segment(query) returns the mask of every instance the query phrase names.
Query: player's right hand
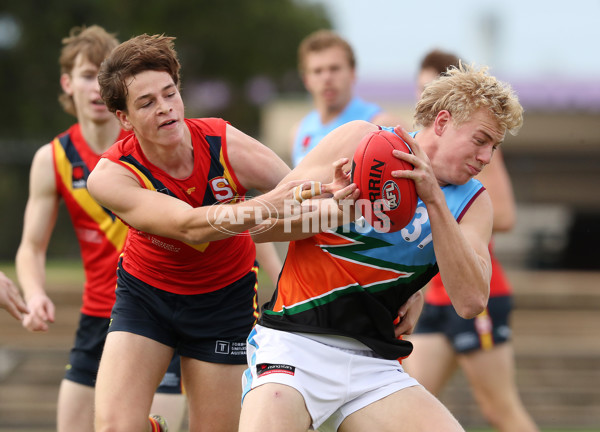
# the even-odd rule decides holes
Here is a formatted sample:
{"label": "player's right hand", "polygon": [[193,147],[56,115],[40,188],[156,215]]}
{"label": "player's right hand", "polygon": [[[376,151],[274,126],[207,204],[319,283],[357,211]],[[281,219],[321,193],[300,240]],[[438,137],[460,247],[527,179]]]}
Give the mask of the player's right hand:
{"label": "player's right hand", "polygon": [[40,294],[31,297],[28,301],[29,314],[24,316],[22,324],[27,330],[34,332],[45,332],[49,330],[49,326],[48,323],[53,323],[55,319],[55,306],[48,296]]}

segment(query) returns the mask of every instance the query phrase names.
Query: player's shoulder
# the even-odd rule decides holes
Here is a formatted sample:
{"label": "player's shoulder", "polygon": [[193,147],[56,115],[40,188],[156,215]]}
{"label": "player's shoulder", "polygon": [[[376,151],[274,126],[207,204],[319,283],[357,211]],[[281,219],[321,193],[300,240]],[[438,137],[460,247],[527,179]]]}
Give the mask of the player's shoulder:
{"label": "player's shoulder", "polygon": [[38,148],[34,154],[32,165],[32,170],[34,166],[45,165],[51,166],[53,163],[53,144],[54,143],[50,142],[45,144]]}

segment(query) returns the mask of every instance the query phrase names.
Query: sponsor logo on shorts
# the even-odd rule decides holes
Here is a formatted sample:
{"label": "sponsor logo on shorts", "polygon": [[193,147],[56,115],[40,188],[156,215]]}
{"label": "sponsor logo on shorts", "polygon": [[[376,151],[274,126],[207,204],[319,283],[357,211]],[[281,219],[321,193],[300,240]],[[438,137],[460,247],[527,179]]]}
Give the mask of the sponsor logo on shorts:
{"label": "sponsor logo on shorts", "polygon": [[290,375],[295,375],[295,367],[290,365],[282,364],[275,364],[261,363],[256,366],[257,376],[259,377],[269,375],[273,373],[282,373]]}
{"label": "sponsor logo on shorts", "polygon": [[232,355],[239,355],[246,356],[246,342],[233,342],[217,340],[215,346],[215,354]]}

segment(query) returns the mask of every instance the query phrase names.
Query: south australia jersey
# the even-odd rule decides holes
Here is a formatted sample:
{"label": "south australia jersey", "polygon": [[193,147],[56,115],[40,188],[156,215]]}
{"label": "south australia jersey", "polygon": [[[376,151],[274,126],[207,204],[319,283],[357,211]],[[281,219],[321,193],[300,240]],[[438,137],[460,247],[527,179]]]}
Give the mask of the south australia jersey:
{"label": "south australia jersey", "polygon": [[[255,250],[252,240],[246,233],[200,244],[191,244],[141,231],[130,226],[123,254],[122,267],[130,274],[156,288],[179,294],[199,294],[214,291],[235,282],[249,272],[254,264]],[[182,200],[194,208],[234,202],[245,194],[246,190],[239,182],[228,161],[226,135],[226,123],[222,118],[185,119],[191,134],[193,150],[194,166],[192,174],[184,179],[174,178],[147,160],[134,134],[112,147],[103,156],[131,171],[137,178],[141,187]]]}
{"label": "south australia jersey", "polygon": [[[407,356],[413,350],[410,342],[397,339],[394,334],[394,322],[399,308],[413,294],[425,285],[438,271],[432,240],[431,228],[426,205],[419,199],[415,215],[410,223],[401,231],[390,233],[378,232],[361,218],[355,222],[339,227],[334,232],[325,232],[302,240],[290,242],[287,256],[276,290],[270,303],[265,305],[260,322],[263,326],[289,331],[345,336],[354,338],[368,346],[383,358],[394,359]],[[463,185],[449,185],[442,188],[450,211],[458,221],[471,204],[484,189],[479,181],[471,180]]]}
{"label": "south australia jersey", "polygon": [[[127,232],[127,227],[113,213],[96,203],[87,190],[87,178],[96,165],[100,158],[88,145],[81,133],[79,124],[75,124],[52,141],[52,148],[56,187],[57,192],[64,201],[72,222],[79,245],[85,274],[85,279],[81,312],[87,315],[108,318],[115,300],[116,274],[118,258],[123,248]],[[122,130],[119,139],[125,138],[129,134]]]}

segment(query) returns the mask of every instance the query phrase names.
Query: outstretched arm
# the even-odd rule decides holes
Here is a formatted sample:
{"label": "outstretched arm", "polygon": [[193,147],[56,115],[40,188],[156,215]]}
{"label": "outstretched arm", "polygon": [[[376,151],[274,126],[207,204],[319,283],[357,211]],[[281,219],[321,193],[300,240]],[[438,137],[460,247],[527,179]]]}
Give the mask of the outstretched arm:
{"label": "outstretched arm", "polygon": [[25,211],[22,238],[16,254],[16,268],[18,279],[28,305],[30,313],[23,318],[23,326],[31,331],[48,331],[48,323],[55,322],[55,306],[45,291],[45,274],[46,254],[51,235],[53,231],[58,211],[59,199],[56,189],[52,158],[52,148],[50,143],[38,149],[34,157],[30,172],[29,195]]}
{"label": "outstretched arm", "polygon": [[[272,151],[249,136],[228,125],[226,138],[229,161],[240,183],[247,189],[255,189],[266,192],[259,197],[233,204],[200,207],[194,208],[184,201],[142,187],[133,173],[118,163],[102,158],[88,178],[88,190],[97,202],[111,210],[129,225],[139,230],[193,244],[197,244],[221,239],[246,231],[274,214],[284,217],[284,201],[290,197],[292,189],[303,181],[284,182],[275,187],[284,176],[289,172],[289,168]],[[220,229],[214,229],[217,224]]]}
{"label": "outstretched arm", "polygon": [[28,313],[29,311],[18,289],[12,281],[2,272],[0,272],[0,307],[5,309],[14,317],[18,320],[23,320],[23,313]]}
{"label": "outstretched arm", "polygon": [[[379,129],[376,125],[363,121],[353,121],[337,128],[325,137],[301,162],[295,169],[284,178],[283,182],[307,179],[321,183],[322,187],[322,195],[296,206],[288,206],[287,210],[291,217],[281,220],[266,222],[271,226],[267,231],[262,226],[252,234],[256,242],[297,240],[309,237],[321,231],[325,228],[330,229],[354,220],[354,208],[350,205],[339,205],[345,198],[351,202],[357,199],[359,192],[355,185],[349,183],[349,174],[353,155],[362,138],[367,134]],[[320,221],[327,221],[327,223],[318,225]]]}

